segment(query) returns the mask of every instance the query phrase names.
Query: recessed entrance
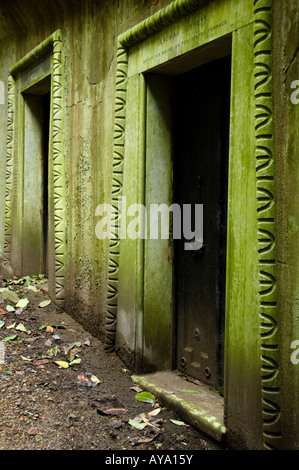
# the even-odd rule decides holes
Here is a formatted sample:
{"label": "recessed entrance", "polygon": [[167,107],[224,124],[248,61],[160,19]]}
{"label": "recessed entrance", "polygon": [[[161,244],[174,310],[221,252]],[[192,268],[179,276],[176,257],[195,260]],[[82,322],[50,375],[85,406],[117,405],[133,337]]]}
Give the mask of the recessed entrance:
{"label": "recessed entrance", "polygon": [[[176,365],[179,370],[217,387],[222,386],[223,382],[224,330],[225,306],[226,234],[227,191],[228,183],[229,123],[230,93],[230,56],[209,63],[176,77],[172,86],[173,120],[174,197],[174,202],[180,205],[187,204],[191,207],[191,214],[195,215],[195,205],[203,204],[203,246],[196,250],[186,250],[186,239],[174,240],[174,270],[176,329]],[[192,220],[192,230],[197,231]]]}
{"label": "recessed entrance", "polygon": [[24,174],[23,193],[23,223],[22,272],[28,274],[35,274],[42,273],[47,275],[47,252],[48,230],[48,164],[49,142],[50,102],[50,76],[48,79],[38,86],[32,87],[23,93],[24,105],[24,157],[23,170]]}
{"label": "recessed entrance", "polygon": [[[223,388],[225,424],[231,437],[240,431],[240,415],[247,428],[241,439],[255,447],[261,439],[261,375],[260,346],[261,306],[272,319],[270,300],[275,302],[275,288],[259,291],[259,283],[266,284],[259,276],[268,262],[275,263],[275,243],[260,249],[258,243],[267,243],[261,234],[274,227],[273,204],[262,205],[266,213],[257,219],[257,202],[261,208],[264,191],[273,193],[273,150],[271,66],[271,1],[253,10],[252,3],[246,0],[238,2],[192,2],[182,0],[173,4],[120,36],[115,87],[116,98],[111,200],[122,194],[133,204],[137,201],[148,208],[153,204],[171,206],[179,197],[173,198],[173,176],[188,180],[178,166],[178,157],[192,164],[192,158],[187,156],[185,151],[189,146],[195,157],[197,150],[209,151],[203,144],[204,137],[214,148],[218,131],[209,128],[217,123],[221,100],[217,99],[225,96],[230,108],[230,125],[226,124],[220,134],[229,137],[229,158],[227,208],[227,222],[223,224],[223,242],[206,231],[208,222],[219,221],[211,212],[211,218],[204,212],[204,253],[185,253],[173,255],[173,245],[169,239],[121,240],[111,246],[109,261],[109,297],[107,323],[115,326],[115,344],[133,366],[138,374],[179,368],[189,375],[193,375],[210,387]],[[215,205],[213,189],[218,178],[223,175],[216,163],[222,163],[222,152],[212,160],[203,158],[204,168],[195,166],[190,175],[190,191],[204,206]],[[194,84],[192,79],[184,81],[183,74],[231,55],[231,93],[218,93],[225,82],[229,90],[230,65],[226,76],[219,62],[215,68],[211,86],[205,81],[205,93],[196,101],[194,91],[187,92]],[[199,263],[208,253],[210,239],[217,247],[214,252],[223,255],[224,263],[216,259],[212,271],[196,269],[195,260]],[[186,94],[181,105],[177,124],[172,120],[175,116],[174,95],[180,96],[183,85],[173,88],[172,83],[183,83]],[[276,333],[271,330],[271,338],[264,334],[263,351],[267,357],[276,347]],[[216,304],[209,309],[200,290],[201,286],[210,287]],[[279,390],[272,393],[264,392],[267,403],[279,411]],[[271,424],[266,418],[263,429],[265,437],[271,427],[275,436],[277,419]],[[183,263],[185,286],[175,275]],[[225,364],[223,377],[224,299],[225,303]],[[192,15],[185,14],[191,3],[199,6]],[[225,292],[218,279],[226,272]],[[200,122],[194,107],[205,112]],[[188,308],[192,302],[194,309],[188,318]],[[189,318],[205,321],[189,324]],[[200,72],[197,79],[203,88]],[[220,210],[226,207],[220,199]],[[208,180],[208,193],[203,189]],[[201,192],[197,186],[200,175]],[[183,259],[191,254],[189,263]],[[191,129],[197,137],[190,137]],[[169,391],[163,383],[159,387]],[[183,308],[179,312],[179,299]],[[193,121],[187,117],[193,113]],[[272,381],[275,387],[276,373]],[[225,258],[223,247],[228,251]]]}

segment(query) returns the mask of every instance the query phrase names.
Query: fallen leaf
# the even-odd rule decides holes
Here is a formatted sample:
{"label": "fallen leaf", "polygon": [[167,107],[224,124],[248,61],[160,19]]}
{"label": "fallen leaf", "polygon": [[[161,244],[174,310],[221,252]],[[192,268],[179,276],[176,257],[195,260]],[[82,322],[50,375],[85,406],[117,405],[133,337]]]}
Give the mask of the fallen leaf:
{"label": "fallen leaf", "polygon": [[150,421],[149,420],[145,414],[141,414],[142,421],[148,425],[150,425]]}
{"label": "fallen leaf", "polygon": [[4,315],[5,313],[6,315],[7,311],[1,307],[0,308],[0,314]]}
{"label": "fallen leaf", "polygon": [[57,346],[56,346],[53,348],[48,349],[46,354],[48,355],[46,356],[57,356],[57,355],[59,351],[59,347]]}
{"label": "fallen leaf", "polygon": [[77,378],[79,381],[85,384],[88,384],[89,381],[87,377],[82,374],[79,374]]}
{"label": "fallen leaf", "polygon": [[110,409],[106,410],[102,410],[98,408],[97,407],[97,411],[99,414],[106,415],[112,415],[110,416],[122,415],[126,413],[127,411],[127,409],[119,408]]}
{"label": "fallen leaf", "polygon": [[157,408],[153,410],[148,413],[146,413],[150,416],[155,416],[159,414],[161,410],[161,408]]}
{"label": "fallen leaf", "polygon": [[153,403],[157,400],[156,399],[151,393],[147,392],[142,392],[140,393],[139,393],[135,396],[137,400],[142,402],[149,403]]}
{"label": "fallen leaf", "polygon": [[46,300],[42,301],[39,305],[40,308],[44,308],[45,307],[51,303],[51,300]]}
{"label": "fallen leaf", "polygon": [[69,367],[69,363],[65,361],[53,361],[54,363],[63,368],[67,368]]}
{"label": "fallen leaf", "polygon": [[35,336],[37,337],[25,338],[24,341],[27,342],[32,342],[36,341],[40,339],[40,336]]}
{"label": "fallen leaf", "polygon": [[17,308],[24,308],[28,305],[29,301],[27,298],[22,298],[24,299],[20,299],[16,305]]}
{"label": "fallen leaf", "polygon": [[49,362],[49,360],[45,359],[41,359],[36,361],[32,364],[37,365],[43,365]]}
{"label": "fallen leaf", "polygon": [[186,425],[183,421],[172,419],[169,420],[174,424],[178,425],[179,426],[186,426]]}
{"label": "fallen leaf", "polygon": [[82,349],[80,348],[75,348],[74,347],[73,352],[76,357],[78,354],[78,353],[82,352]]}
{"label": "fallen leaf", "polygon": [[102,382],[94,375],[91,376],[91,381],[96,384],[98,384]]}
{"label": "fallen leaf", "polygon": [[14,334],[16,335],[9,336],[5,338],[4,338],[1,340],[6,342],[8,341],[12,341],[19,338],[19,335],[18,334]]}
{"label": "fallen leaf", "polygon": [[69,348],[66,353],[66,355],[69,361],[73,361],[75,359],[75,355],[71,348]]}
{"label": "fallen leaf", "polygon": [[7,303],[6,310],[9,312],[14,312],[15,310],[16,309],[12,306],[8,304]]}
{"label": "fallen leaf", "polygon": [[15,312],[16,315],[18,315],[22,314],[23,310],[23,308],[18,308]]}
{"label": "fallen leaf", "polygon": [[27,288],[28,289],[33,291],[36,292],[38,291],[36,287],[31,285],[28,285]]}
{"label": "fallen leaf", "polygon": [[25,361],[29,361],[29,362],[34,360],[32,359],[27,357],[21,356],[21,358]]}
{"label": "fallen leaf", "polygon": [[14,323],[12,324],[7,326],[6,329],[10,329],[15,328],[16,323]]}
{"label": "fallen leaf", "polygon": [[27,330],[25,326],[21,323],[19,323],[16,327],[15,329],[19,331],[26,332],[27,332]]}
{"label": "fallen leaf", "polygon": [[28,434],[31,435],[37,435],[38,433],[37,428],[31,428],[28,430]]}
{"label": "fallen leaf", "polygon": [[82,345],[81,342],[74,342],[70,344],[67,348],[68,349],[72,349],[76,347],[78,347],[78,348]]}
{"label": "fallen leaf", "polygon": [[6,323],[2,320],[0,320],[0,330],[5,324]]}
{"label": "fallen leaf", "polygon": [[53,337],[52,338],[55,340],[59,341],[60,340],[60,336],[55,334],[51,336]]}
{"label": "fallen leaf", "polygon": [[145,443],[149,443],[153,441],[160,433],[161,432],[157,432],[153,437],[146,437],[132,440],[131,443],[131,445],[136,445]]}
{"label": "fallen leaf", "polygon": [[131,388],[130,386],[130,390],[132,390],[138,393],[142,392],[143,391],[140,387],[136,386],[132,386]]}
{"label": "fallen leaf", "polygon": [[11,375],[11,372],[9,371],[3,371],[2,375],[3,373],[3,376],[7,376]]}
{"label": "fallen leaf", "polygon": [[75,358],[75,359],[70,362],[69,361],[69,366],[71,366],[76,365],[81,363],[81,359],[79,358]]}
{"label": "fallen leaf", "polygon": [[135,419],[132,419],[128,420],[128,423],[135,428],[140,430],[144,429],[147,425],[148,424],[144,422],[140,423],[134,420]]}

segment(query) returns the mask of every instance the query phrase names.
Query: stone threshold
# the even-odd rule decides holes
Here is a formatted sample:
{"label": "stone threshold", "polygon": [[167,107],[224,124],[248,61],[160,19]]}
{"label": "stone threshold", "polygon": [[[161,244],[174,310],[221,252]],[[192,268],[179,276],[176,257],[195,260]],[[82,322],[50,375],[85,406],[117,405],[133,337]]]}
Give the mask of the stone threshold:
{"label": "stone threshold", "polygon": [[188,380],[181,374],[177,371],[162,371],[144,375],[132,375],[132,381],[155,396],[161,405],[163,405],[174,411],[186,422],[219,442],[224,442],[226,437],[226,428],[224,424],[224,399],[219,393],[207,385],[197,380],[193,382]]}

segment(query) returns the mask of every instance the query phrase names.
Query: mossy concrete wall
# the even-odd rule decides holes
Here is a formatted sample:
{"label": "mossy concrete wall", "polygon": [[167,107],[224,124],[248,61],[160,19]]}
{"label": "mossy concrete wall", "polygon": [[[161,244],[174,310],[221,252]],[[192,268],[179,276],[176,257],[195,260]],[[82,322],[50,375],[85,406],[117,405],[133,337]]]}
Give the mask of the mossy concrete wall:
{"label": "mossy concrete wall", "polygon": [[[103,337],[106,318],[107,280],[109,261],[108,241],[99,241],[95,235],[96,209],[100,203],[110,202],[112,178],[111,166],[114,140],[115,84],[118,36],[171,3],[171,0],[52,0],[45,2],[34,0],[8,2],[0,0],[0,233],[0,260],[4,250],[4,218],[7,100],[7,78],[11,67],[58,29],[62,30],[63,40],[64,99],[64,150],[66,175],[66,269],[65,308],[97,337]],[[299,215],[297,196],[299,190],[298,125],[299,104],[291,101],[292,84],[299,79],[298,56],[298,0],[273,0],[272,30],[275,174],[275,193],[277,276],[274,287],[277,294],[278,318],[272,329],[279,333],[279,373],[280,401],[276,410],[272,409],[264,402],[267,412],[263,417],[266,424],[277,416],[281,423],[281,447],[287,449],[299,449],[299,364],[291,361],[292,343],[299,340],[299,273],[298,269],[299,239],[298,235]],[[261,447],[262,437],[262,392],[260,388],[259,327],[257,304],[258,291],[254,294],[252,287],[257,285],[258,266],[254,272],[256,253],[250,258],[250,247],[238,257],[230,260],[239,276],[229,276],[229,284],[234,291],[230,307],[229,328],[238,334],[229,336],[227,350],[231,358],[226,398],[231,442],[251,448]],[[247,66],[251,55],[253,61],[253,20],[236,34],[233,47],[240,49],[235,67],[244,65],[246,82],[240,82],[237,75],[233,76],[237,88],[247,87],[254,93],[254,75]],[[255,207],[243,195],[234,201],[235,212],[231,216],[232,233],[229,241],[233,245],[235,232],[245,232],[255,251],[254,230]],[[235,194],[240,190],[254,191],[254,155],[249,155],[247,168],[237,165],[231,169],[230,189]],[[251,127],[254,117],[254,103],[250,100],[234,104],[244,125],[240,139],[247,135],[245,119]],[[125,316],[126,331],[121,332],[128,344],[136,341],[136,334],[142,334],[140,327]],[[124,281],[120,289],[130,290],[130,274],[124,263],[121,267]],[[247,140],[233,141],[237,159],[241,148],[246,150]],[[268,1],[252,0],[252,10],[268,6]],[[248,358],[253,351],[252,367],[244,369],[243,357]],[[249,290],[238,296],[240,278]],[[244,212],[242,218],[234,219],[233,215],[242,212],[242,200]],[[269,364],[265,376],[273,370]],[[129,251],[122,256],[125,264]],[[237,251],[231,244],[229,253]],[[143,85],[138,83],[140,94]],[[249,422],[253,413],[254,423]],[[217,4],[222,0],[210,0]],[[240,310],[241,316],[233,315]],[[151,328],[150,319],[146,325]]]}
{"label": "mossy concrete wall", "polygon": [[1,78],[4,84],[4,104],[0,102],[1,124],[0,138],[1,162],[0,257],[3,257],[4,235],[5,165],[6,143],[6,130],[7,80],[9,68],[46,39],[55,31],[61,29],[63,36],[63,52],[65,114],[64,131],[64,151],[66,166],[67,267],[66,272],[66,308],[92,332],[99,336],[104,335],[102,326],[105,321],[106,291],[107,243],[97,240],[95,233],[96,220],[95,213],[97,205],[110,199],[111,171],[111,157],[113,150],[113,131],[117,39],[119,35],[169,3],[171,0],[121,0],[50,1],[45,4],[36,0],[30,0],[25,3],[18,0],[9,5],[0,3],[2,28],[0,37],[1,59]]}
{"label": "mossy concrete wall", "polygon": [[299,449],[299,356],[298,351],[299,341],[299,206],[298,202],[299,186],[299,13],[298,2],[291,0],[282,1],[274,0],[273,48],[274,122],[275,165],[276,183],[275,187],[277,228],[276,237],[277,253],[278,322],[280,335],[281,391],[281,402],[283,447],[289,449]]}

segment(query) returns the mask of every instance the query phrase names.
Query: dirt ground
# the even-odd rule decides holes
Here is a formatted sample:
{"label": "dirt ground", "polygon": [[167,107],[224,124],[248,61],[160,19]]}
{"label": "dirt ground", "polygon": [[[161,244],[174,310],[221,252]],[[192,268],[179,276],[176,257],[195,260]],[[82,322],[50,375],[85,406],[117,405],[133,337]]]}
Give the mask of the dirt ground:
{"label": "dirt ground", "polygon": [[[68,315],[52,303],[46,306],[39,305],[48,298],[42,284],[30,282],[31,287],[18,284],[9,285],[0,279],[0,345],[0,450],[174,450],[178,451],[201,450],[223,450],[221,446],[182,421],[175,413],[154,403],[141,402],[135,397],[141,390],[136,389],[131,377],[132,372],[127,369],[116,354],[106,353],[101,342],[86,331]],[[29,299],[27,306],[20,307],[6,297],[14,291],[20,299]],[[64,361],[60,365],[53,361]]]}

